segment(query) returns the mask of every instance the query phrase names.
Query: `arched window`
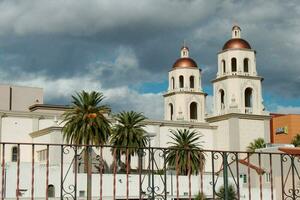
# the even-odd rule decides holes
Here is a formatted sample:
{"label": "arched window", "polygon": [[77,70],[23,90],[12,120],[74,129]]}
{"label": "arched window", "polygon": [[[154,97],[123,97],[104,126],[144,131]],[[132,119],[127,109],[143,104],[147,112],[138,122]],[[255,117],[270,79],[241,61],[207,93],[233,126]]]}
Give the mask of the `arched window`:
{"label": "arched window", "polygon": [[173,112],[174,114],[173,107],[173,106],[170,102],[169,106],[170,118],[170,120],[173,120]]}
{"label": "arched window", "polygon": [[231,61],[232,72],[236,72],[237,70],[237,63],[236,58],[232,58]]}
{"label": "arched window", "polygon": [[222,69],[224,75],[226,72],[226,65],[225,60],[222,60]]}
{"label": "arched window", "polygon": [[194,88],[194,76],[190,76],[190,88]]}
{"label": "arched window", "polygon": [[181,76],[179,76],[179,82],[180,88],[183,88],[184,86],[184,78],[181,74]]}
{"label": "arched window", "polygon": [[247,108],[251,108],[253,106],[252,103],[252,90],[253,92],[252,88],[247,88],[245,91],[245,107]]}
{"label": "arched window", "polygon": [[55,189],[54,185],[48,185],[48,197],[55,197]]}
{"label": "arched window", "polygon": [[196,102],[192,102],[190,105],[190,119],[193,120],[197,120],[197,103]]}
{"label": "arched window", "polygon": [[175,80],[173,76],[171,79],[171,85],[172,89],[175,89]]}
{"label": "arched window", "polygon": [[246,58],[244,60],[244,64],[243,62],[244,66],[244,72],[249,72],[249,60],[250,59]]}
{"label": "arched window", "polygon": [[225,109],[225,94],[224,90],[221,89],[219,92],[220,92],[220,104],[221,110]]}
{"label": "arched window", "polygon": [[12,148],[12,159],[11,157],[12,162],[17,162],[18,158],[18,148],[19,147],[15,146],[13,147]]}

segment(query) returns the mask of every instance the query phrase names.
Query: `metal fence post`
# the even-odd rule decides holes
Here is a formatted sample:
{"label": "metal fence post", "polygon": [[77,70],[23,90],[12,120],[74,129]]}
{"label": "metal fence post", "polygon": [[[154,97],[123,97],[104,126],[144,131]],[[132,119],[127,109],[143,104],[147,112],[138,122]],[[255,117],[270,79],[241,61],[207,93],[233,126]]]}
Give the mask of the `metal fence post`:
{"label": "metal fence post", "polygon": [[224,168],[223,172],[224,186],[224,199],[226,200],[230,199],[228,197],[228,167],[227,156],[227,152],[223,152],[223,170]]}

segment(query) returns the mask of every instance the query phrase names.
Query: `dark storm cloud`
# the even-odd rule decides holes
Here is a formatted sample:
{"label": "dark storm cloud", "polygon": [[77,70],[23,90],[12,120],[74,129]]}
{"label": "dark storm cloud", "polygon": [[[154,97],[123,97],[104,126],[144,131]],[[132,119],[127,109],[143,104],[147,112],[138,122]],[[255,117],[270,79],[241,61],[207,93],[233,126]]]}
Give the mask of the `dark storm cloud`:
{"label": "dark storm cloud", "polygon": [[[210,80],[214,78],[216,73],[217,53],[231,36],[231,26],[235,21],[242,27],[242,37],[248,40],[257,51],[257,64],[259,74],[265,77],[264,90],[276,94],[280,93],[286,96],[299,98],[300,80],[300,68],[298,62],[300,42],[298,35],[300,31],[299,14],[300,9],[297,0],[285,2],[277,0],[233,1],[225,1],[219,0],[209,1],[149,0],[145,1],[131,0],[122,1],[112,0],[87,0],[83,1],[65,0],[50,1],[46,0],[5,0],[0,2],[0,74],[1,82],[8,82],[30,84],[41,84],[46,87],[47,95],[54,99],[60,99],[66,92],[56,92],[54,84],[45,84],[49,82],[68,85],[70,89],[76,90],[86,88],[105,90],[117,89],[126,86],[133,89],[146,82],[159,82],[167,80],[167,73],[178,56],[180,47],[185,38],[191,50],[191,55],[202,69],[204,86],[211,86]],[[137,95],[133,90],[122,94],[132,94]],[[116,107],[122,107],[121,104],[114,103]],[[115,98],[112,102],[118,102]],[[82,84],[73,84],[78,82]]]}

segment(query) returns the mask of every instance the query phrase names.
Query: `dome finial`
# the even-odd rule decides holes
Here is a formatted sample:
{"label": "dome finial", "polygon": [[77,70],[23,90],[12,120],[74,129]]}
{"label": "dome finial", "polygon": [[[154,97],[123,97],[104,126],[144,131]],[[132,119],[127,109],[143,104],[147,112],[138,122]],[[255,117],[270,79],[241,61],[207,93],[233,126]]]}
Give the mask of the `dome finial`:
{"label": "dome finial", "polygon": [[234,21],[232,29],[232,38],[241,38],[241,29],[236,21],[234,19]]}
{"label": "dome finial", "polygon": [[188,58],[189,56],[189,50],[186,44],[186,40],[184,38],[183,43],[183,47],[181,49],[181,58]]}

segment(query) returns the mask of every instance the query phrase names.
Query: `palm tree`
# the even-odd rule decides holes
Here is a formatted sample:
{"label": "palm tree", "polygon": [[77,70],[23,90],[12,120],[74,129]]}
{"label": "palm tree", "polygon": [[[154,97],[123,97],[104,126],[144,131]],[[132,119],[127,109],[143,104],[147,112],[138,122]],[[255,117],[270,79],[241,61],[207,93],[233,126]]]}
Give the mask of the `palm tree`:
{"label": "palm tree", "polygon": [[247,151],[251,152],[255,152],[256,149],[265,148],[266,146],[266,144],[263,138],[258,138],[256,139],[252,142],[251,142],[247,148]]}
{"label": "palm tree", "polygon": [[[227,191],[228,198],[226,199],[230,200],[233,200],[237,199],[237,194],[234,186],[233,185],[229,185],[228,188],[228,193]],[[222,198],[222,200],[225,199],[225,189],[223,185],[219,190],[217,194],[218,198],[219,196],[221,200]]]}
{"label": "palm tree", "polygon": [[298,135],[294,136],[291,142],[295,147],[300,147],[300,134],[296,134]]}
{"label": "palm tree", "polygon": [[[111,133],[110,124],[109,120],[103,115],[109,111],[109,107],[105,105],[100,105],[103,99],[103,94],[98,92],[93,91],[89,93],[85,91],[81,91],[81,92],[72,97],[72,101],[71,108],[63,114],[64,119],[62,123],[65,123],[62,130],[65,141],[70,144],[83,145],[102,145],[106,143]],[[87,179],[88,188],[87,195],[88,199],[91,199],[91,148],[86,146],[83,150],[85,153],[85,167],[88,174]]]}
{"label": "palm tree", "polygon": [[[167,143],[172,145],[168,148],[166,160],[170,168],[176,169],[176,165],[178,168],[178,173],[187,175],[190,169],[191,174],[197,173],[203,170],[205,162],[205,154],[201,151],[202,147],[200,139],[203,136],[194,130],[192,131],[186,129],[179,129],[175,130],[169,130],[172,134],[171,138],[173,141]],[[175,164],[177,159],[177,165]]]}
{"label": "palm tree", "polygon": [[128,166],[130,170],[131,156],[135,155],[140,147],[145,147],[147,143],[147,139],[146,132],[142,123],[146,118],[142,113],[138,113],[133,111],[128,112],[124,111],[117,114],[115,118],[116,120],[116,124],[112,132],[110,143],[118,148],[111,149],[116,151],[117,160],[120,164],[122,155],[126,155],[128,150]]}

